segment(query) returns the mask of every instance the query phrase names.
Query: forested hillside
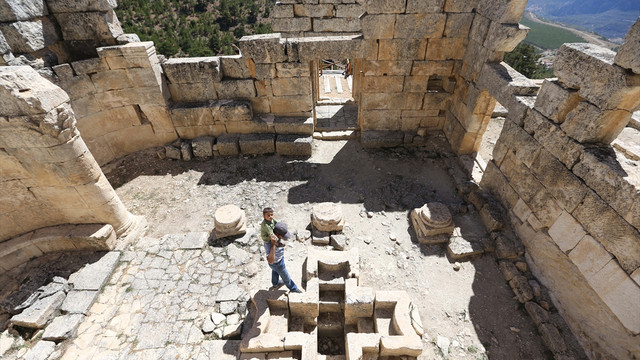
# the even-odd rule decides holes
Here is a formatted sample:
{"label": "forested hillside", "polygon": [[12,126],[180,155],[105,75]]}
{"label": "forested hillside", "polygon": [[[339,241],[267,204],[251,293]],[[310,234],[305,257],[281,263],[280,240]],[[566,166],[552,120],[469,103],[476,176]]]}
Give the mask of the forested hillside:
{"label": "forested hillside", "polygon": [[217,0],[213,1],[201,0],[119,0],[116,12],[125,32],[138,34],[142,41],[154,40],[158,52],[168,57],[227,55],[235,53],[232,44],[236,44],[242,36],[247,35],[271,32],[271,26],[265,22],[276,0]]}

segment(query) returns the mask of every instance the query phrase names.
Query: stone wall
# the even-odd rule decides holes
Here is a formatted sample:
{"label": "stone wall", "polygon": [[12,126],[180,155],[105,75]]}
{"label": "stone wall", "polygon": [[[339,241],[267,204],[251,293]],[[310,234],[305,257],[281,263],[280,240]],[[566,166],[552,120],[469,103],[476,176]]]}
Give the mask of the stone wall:
{"label": "stone wall", "polygon": [[126,210],[85,144],[76,127],[76,120],[67,95],[64,91],[39,75],[29,66],[0,67],[0,170],[0,191],[3,195],[0,201],[0,241],[43,227],[71,223],[110,223],[119,235],[125,232],[134,222],[132,215]]}
{"label": "stone wall", "polygon": [[130,153],[146,148],[163,145],[176,139],[177,135],[170,118],[165,97],[169,91],[163,91],[162,70],[152,42],[136,42],[123,45],[101,47],[97,49],[99,57],[53,66],[57,79],[56,84],[63,88],[70,96],[72,106],[77,117],[79,130],[96,160],[101,165]]}
{"label": "stone wall", "polygon": [[609,145],[628,123],[632,112],[640,106],[640,73],[637,68],[640,21],[635,24],[617,55],[609,50],[588,44],[565,44],[559,51],[554,67],[558,80],[545,80],[537,95],[527,95],[527,86],[513,77],[504,65],[486,64],[478,81],[480,89],[487,91],[509,109],[509,114],[480,185],[494,194],[508,211],[510,221],[526,249],[526,257],[535,275],[550,289],[554,302],[591,358],[636,358],[640,356],[640,245],[640,173],[637,159],[627,158]]}
{"label": "stone wall", "polygon": [[96,54],[96,47],[116,44],[118,37],[122,35],[120,24],[113,10],[116,6],[116,0],[84,0],[80,1],[64,0],[31,0],[17,1],[8,0],[0,2],[0,65],[30,65],[46,76],[52,75],[50,67],[57,64],[92,57]]}

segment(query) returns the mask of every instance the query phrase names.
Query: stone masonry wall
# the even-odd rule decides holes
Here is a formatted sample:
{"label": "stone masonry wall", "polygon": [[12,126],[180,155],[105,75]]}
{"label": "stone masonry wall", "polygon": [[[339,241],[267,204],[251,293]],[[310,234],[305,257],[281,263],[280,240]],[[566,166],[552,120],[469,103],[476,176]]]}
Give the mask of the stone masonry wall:
{"label": "stone masonry wall", "polygon": [[545,80],[537,96],[523,94],[527,88],[513,79],[506,70],[495,64],[486,64],[478,82],[481,89],[486,90],[509,109],[509,114],[481,182],[482,187],[492,192],[507,209],[513,227],[525,246],[527,259],[535,275],[550,289],[554,302],[591,358],[640,358],[640,231],[640,174],[637,161],[618,153],[609,145],[628,123],[632,112],[640,106],[640,74],[638,70],[640,21],[634,25],[617,55],[607,49],[587,44],[565,44],[559,51],[554,67],[558,80]]}
{"label": "stone masonry wall", "polygon": [[96,56],[96,47],[116,44],[118,37],[122,35],[120,24],[113,10],[117,5],[115,0],[83,0],[79,1],[65,0],[29,0],[17,1],[7,0],[0,2],[0,65],[29,65],[39,70],[41,74],[50,78],[51,72],[50,67],[57,64]]}
{"label": "stone masonry wall", "polygon": [[66,90],[71,99],[71,103],[78,120],[78,128],[95,158],[101,165],[136,151],[155,146],[161,146],[176,139],[177,136],[169,115],[165,98],[166,88],[163,94],[162,70],[152,42],[136,42],[122,45],[97,48],[98,57],[59,65],[53,68],[57,77],[57,85]]}
{"label": "stone masonry wall", "polygon": [[127,230],[134,221],[132,215],[126,210],[85,144],[76,127],[76,120],[67,95],[64,91],[39,75],[29,66],[0,67],[0,170],[0,223],[0,241],[43,227],[62,224],[93,223],[111,224],[119,235]]}

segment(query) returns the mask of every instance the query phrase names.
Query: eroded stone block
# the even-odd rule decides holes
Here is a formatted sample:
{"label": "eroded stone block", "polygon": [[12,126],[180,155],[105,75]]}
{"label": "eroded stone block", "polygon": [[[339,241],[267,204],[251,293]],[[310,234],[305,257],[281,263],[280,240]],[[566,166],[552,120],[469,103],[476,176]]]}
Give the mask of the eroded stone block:
{"label": "eroded stone block", "polygon": [[640,58],[638,55],[640,52],[640,20],[637,20],[631,27],[626,35],[624,44],[619,48],[614,59],[615,64],[627,69],[631,69],[635,74],[640,74]]}

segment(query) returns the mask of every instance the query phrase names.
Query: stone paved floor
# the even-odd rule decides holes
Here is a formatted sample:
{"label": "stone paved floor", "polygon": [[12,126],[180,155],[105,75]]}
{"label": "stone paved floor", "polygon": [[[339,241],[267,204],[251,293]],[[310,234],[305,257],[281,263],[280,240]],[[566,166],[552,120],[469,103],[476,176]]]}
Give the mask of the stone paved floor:
{"label": "stone paved floor", "polygon": [[342,105],[318,105],[316,108],[316,131],[324,131],[355,130],[358,126],[358,109],[356,105],[350,104],[346,104]]}
{"label": "stone paved floor", "polygon": [[[181,245],[182,236],[171,235],[160,238],[143,238],[122,253],[121,262],[78,330],[78,335],[67,347],[61,359],[176,359],[213,359],[211,352],[213,348],[212,337],[203,335],[201,327],[203,317],[211,313],[217,296],[224,288],[228,290],[242,286],[243,278],[256,273],[255,263],[251,260],[259,255],[258,245],[247,245],[245,251],[238,242],[224,247],[203,245],[199,249]],[[256,240],[251,237],[247,235],[246,240]]]}

